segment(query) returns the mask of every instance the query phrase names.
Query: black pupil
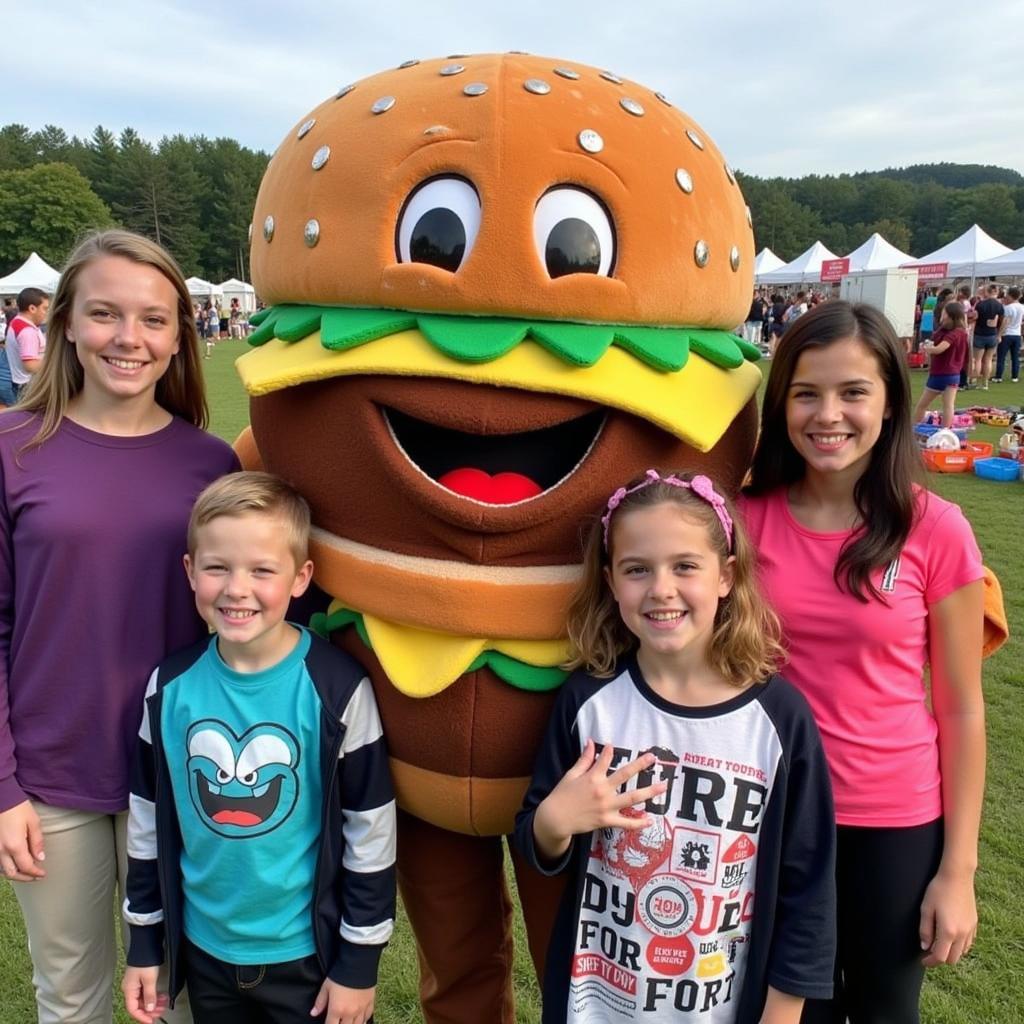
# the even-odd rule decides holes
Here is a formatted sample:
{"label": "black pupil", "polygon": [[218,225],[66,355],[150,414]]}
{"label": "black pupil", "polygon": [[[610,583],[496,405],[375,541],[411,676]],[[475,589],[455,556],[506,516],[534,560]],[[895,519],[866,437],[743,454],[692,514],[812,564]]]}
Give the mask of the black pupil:
{"label": "black pupil", "polygon": [[596,233],[588,223],[578,218],[566,218],[556,224],[547,239],[545,255],[546,265],[550,277],[555,278],[574,273],[598,273],[601,255],[600,243]]}
{"label": "black pupil", "polygon": [[413,262],[423,262],[454,272],[460,266],[465,252],[466,242],[465,227],[457,214],[448,208],[435,208],[421,216],[414,227],[410,241],[410,257]]}

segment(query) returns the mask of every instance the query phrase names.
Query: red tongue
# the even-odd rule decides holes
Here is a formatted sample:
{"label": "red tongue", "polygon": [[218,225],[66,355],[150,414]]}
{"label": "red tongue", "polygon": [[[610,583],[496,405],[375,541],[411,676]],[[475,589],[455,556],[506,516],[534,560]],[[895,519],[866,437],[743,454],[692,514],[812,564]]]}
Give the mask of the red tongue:
{"label": "red tongue", "polygon": [[232,824],[238,826],[244,826],[248,827],[260,824],[263,819],[253,813],[239,810],[223,810],[216,812],[213,816],[213,820],[220,824]]}
{"label": "red tongue", "polygon": [[450,471],[441,476],[438,483],[457,494],[490,504],[511,504],[540,494],[543,488],[526,476],[513,472],[503,472],[493,476],[480,469],[467,467]]}

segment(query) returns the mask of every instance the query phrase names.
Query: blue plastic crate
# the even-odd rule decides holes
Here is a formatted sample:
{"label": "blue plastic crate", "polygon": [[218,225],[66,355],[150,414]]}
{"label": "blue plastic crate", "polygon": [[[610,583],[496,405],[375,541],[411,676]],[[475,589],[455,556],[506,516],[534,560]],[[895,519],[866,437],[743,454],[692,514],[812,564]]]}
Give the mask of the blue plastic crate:
{"label": "blue plastic crate", "polygon": [[999,457],[977,460],[973,463],[975,472],[979,477],[1004,482],[1013,481],[1019,479],[1022,466],[1017,461]]}
{"label": "blue plastic crate", "polygon": [[[914,428],[914,433],[919,444],[923,446],[927,443],[928,438],[942,429],[939,425],[925,424],[917,424]],[[954,433],[960,441],[962,445],[966,443],[968,435],[968,428],[953,428]]]}

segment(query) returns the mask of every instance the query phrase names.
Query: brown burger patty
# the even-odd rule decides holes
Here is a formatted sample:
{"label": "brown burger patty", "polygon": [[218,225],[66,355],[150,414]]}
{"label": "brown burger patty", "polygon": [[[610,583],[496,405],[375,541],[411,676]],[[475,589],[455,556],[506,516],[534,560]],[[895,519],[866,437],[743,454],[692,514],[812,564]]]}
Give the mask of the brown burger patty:
{"label": "brown burger patty", "polygon": [[541,423],[565,423],[576,405],[581,417],[595,412],[592,405],[565,398],[437,379],[355,376],[281,390],[251,401],[253,432],[266,469],[289,478],[310,501],[315,523],[332,534],[390,552],[497,566],[531,566],[577,562],[580,555],[580,525],[621,482],[646,467],[712,471],[721,486],[734,493],[742,481],[756,434],[756,410],[752,401],[711,453],[703,454],[651,424],[623,412],[608,409],[598,442],[576,472],[551,492],[516,506],[487,506],[455,496],[414,468],[395,444],[381,408],[407,409],[428,417],[431,409],[459,411],[434,417],[457,422],[466,433],[488,434],[496,422],[507,433],[519,423],[527,430]]}

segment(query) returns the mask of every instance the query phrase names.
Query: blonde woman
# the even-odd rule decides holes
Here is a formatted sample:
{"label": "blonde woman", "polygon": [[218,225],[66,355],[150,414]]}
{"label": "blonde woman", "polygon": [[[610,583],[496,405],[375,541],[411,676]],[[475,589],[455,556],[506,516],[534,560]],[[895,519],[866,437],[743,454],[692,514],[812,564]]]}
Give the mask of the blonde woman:
{"label": "blonde woman", "polygon": [[68,260],[50,308],[47,357],[16,407],[0,416],[0,870],[14,884],[29,936],[40,1022],[109,1021],[115,954],[112,900],[125,871],[124,827],[128,802],[128,767],[147,677],[162,657],[204,634],[181,569],[189,512],[195,496],[212,480],[238,467],[230,447],[205,432],[207,412],[191,302],[180,271],[168,253],[147,239],[120,230],[87,237]]}

